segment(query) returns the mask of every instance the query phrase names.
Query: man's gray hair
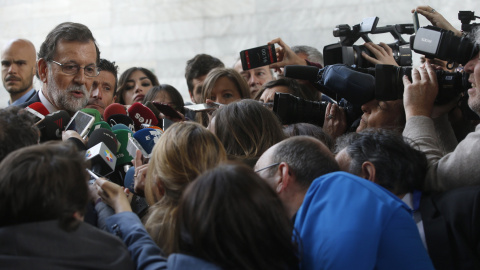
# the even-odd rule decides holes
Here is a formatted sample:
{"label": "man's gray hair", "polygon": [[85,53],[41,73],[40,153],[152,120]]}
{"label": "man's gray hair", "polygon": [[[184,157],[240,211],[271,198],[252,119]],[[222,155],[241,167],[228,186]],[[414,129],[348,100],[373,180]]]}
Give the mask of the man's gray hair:
{"label": "man's gray hair", "polygon": [[319,63],[323,65],[324,63],[324,61],[322,53],[320,51],[313,47],[305,45],[297,45],[299,46],[294,46],[290,48],[297,54],[299,53],[303,53],[307,55],[307,60],[312,62]]}

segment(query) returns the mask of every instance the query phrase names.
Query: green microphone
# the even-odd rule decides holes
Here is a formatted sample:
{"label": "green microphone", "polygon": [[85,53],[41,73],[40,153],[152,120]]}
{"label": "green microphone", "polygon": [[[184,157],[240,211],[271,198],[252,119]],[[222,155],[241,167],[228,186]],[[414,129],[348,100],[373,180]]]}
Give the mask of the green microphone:
{"label": "green microphone", "polygon": [[131,162],[134,158],[129,153],[127,149],[129,138],[133,137],[133,133],[131,130],[123,129],[119,129],[113,131],[117,139],[118,144],[118,148],[116,158],[117,156],[117,161],[116,165],[118,166],[122,166],[127,164]]}
{"label": "green microphone", "polygon": [[99,122],[103,120],[101,115],[99,111],[95,109],[91,108],[82,108],[84,109],[79,110],[95,117],[95,121],[93,122]]}
{"label": "green microphone", "polygon": [[112,131],[112,130],[109,124],[104,121],[98,121],[100,122],[95,122],[92,126],[88,135],[90,138],[91,133],[97,129],[102,128],[106,129],[110,131]]}

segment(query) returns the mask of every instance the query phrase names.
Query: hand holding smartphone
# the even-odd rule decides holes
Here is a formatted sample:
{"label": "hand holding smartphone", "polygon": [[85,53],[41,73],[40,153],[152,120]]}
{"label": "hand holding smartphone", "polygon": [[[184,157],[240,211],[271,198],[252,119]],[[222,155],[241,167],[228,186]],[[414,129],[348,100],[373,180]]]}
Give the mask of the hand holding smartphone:
{"label": "hand holding smartphone", "polygon": [[266,45],[250,49],[244,50],[240,52],[240,57],[242,64],[243,71],[247,70],[252,69],[263,66],[269,65],[273,63],[277,62],[276,52],[274,44]]}

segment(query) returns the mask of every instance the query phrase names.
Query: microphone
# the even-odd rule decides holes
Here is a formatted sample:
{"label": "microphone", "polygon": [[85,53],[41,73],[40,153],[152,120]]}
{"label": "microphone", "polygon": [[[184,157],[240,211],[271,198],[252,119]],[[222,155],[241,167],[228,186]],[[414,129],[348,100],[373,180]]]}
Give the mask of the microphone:
{"label": "microphone", "polygon": [[127,115],[127,112],[124,106],[120,104],[116,103],[113,103],[111,104],[105,108],[103,116],[103,120],[104,118],[106,120],[110,118],[110,116],[117,114],[122,114]]}
{"label": "microphone", "polygon": [[119,143],[119,145],[116,157],[117,157],[117,166],[120,166],[129,164],[134,158],[134,156],[130,155],[128,151],[127,152],[128,139],[132,137],[133,133],[131,130],[123,129],[118,129],[114,131],[113,132],[117,139]]}
{"label": "microphone", "polygon": [[312,66],[289,65],[285,67],[283,76],[298,79],[308,80],[312,82],[318,87],[327,95],[337,100],[337,101],[343,98],[353,104],[360,106],[375,98],[375,78],[373,75],[356,71],[346,65],[340,64],[325,66],[322,70]]}
{"label": "microphone", "polygon": [[95,117],[94,122],[99,122],[103,120],[101,115],[99,111],[95,109],[91,108],[82,108],[84,109],[79,110]]}
{"label": "microphone", "polygon": [[110,131],[106,129],[100,128],[94,131],[91,135],[88,141],[87,145],[88,149],[86,152],[86,159],[91,161],[92,167],[92,171],[97,174],[103,176],[109,175],[111,173],[115,170],[115,166],[117,159],[115,155],[117,147],[117,141],[115,135]]}
{"label": "microphone", "polygon": [[141,124],[147,124],[154,125],[154,126],[158,124],[157,116],[148,108],[144,105],[138,102],[136,102],[132,104],[132,105],[128,110],[129,117],[134,121],[135,130],[140,130],[141,128]]}
{"label": "microphone", "polygon": [[69,114],[65,110],[61,110],[56,112],[49,114],[40,121],[35,124],[39,129],[41,133],[40,142],[43,142],[51,140],[62,140],[62,131],[64,131],[71,118]]}
{"label": "microphone", "polygon": [[49,114],[49,112],[44,105],[40,102],[35,102],[26,107],[25,110],[34,116],[34,122],[38,122],[43,119],[44,119],[45,116]]}
{"label": "microphone", "polygon": [[160,129],[145,128],[136,132],[133,136],[133,138],[130,138],[128,143],[127,150],[131,156],[135,157],[136,150],[140,150],[145,158],[151,158],[151,155],[153,148],[158,141],[158,140],[163,133]]}
{"label": "microphone", "polygon": [[111,115],[107,120],[107,121],[112,127],[118,124],[123,124],[127,126],[131,131],[135,130],[134,122],[131,118],[124,114],[114,114],[116,115]]}
{"label": "microphone", "polygon": [[95,122],[92,126],[88,135],[89,138],[93,132],[98,129],[101,128],[108,129],[106,130],[112,131],[112,130],[109,124],[104,121],[98,121],[100,122]]}
{"label": "microphone", "polygon": [[117,124],[111,127],[112,131],[118,130],[121,129],[128,129],[126,130],[133,131],[130,128],[123,124]]}

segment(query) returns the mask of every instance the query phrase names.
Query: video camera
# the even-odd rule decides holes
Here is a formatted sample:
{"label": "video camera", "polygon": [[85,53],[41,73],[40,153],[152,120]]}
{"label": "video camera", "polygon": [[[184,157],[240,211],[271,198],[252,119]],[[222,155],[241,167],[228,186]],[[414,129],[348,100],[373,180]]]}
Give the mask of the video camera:
{"label": "video camera", "polygon": [[374,57],[372,53],[362,45],[353,45],[357,40],[361,38],[366,42],[372,42],[368,34],[390,33],[395,39],[395,43],[387,44],[392,50],[395,61],[401,66],[412,66],[412,55],[411,50],[407,42],[402,38],[401,34],[414,34],[414,24],[403,24],[389,25],[382,27],[377,27],[379,17],[370,17],[364,19],[360,24],[354,25],[351,29],[348,24],[337,25],[333,31],[333,35],[340,38],[339,43],[332,44],[325,46],[323,52],[325,65],[339,64],[339,63],[362,68],[373,67],[374,65],[362,57],[361,53],[364,52],[368,55]]}
{"label": "video camera", "polygon": [[476,23],[470,24],[471,21],[476,19],[480,17],[476,16],[475,16],[473,11],[459,11],[458,15],[458,19],[461,21],[462,25],[461,27],[462,31],[467,33],[471,34],[473,29],[480,25],[480,24]]}

